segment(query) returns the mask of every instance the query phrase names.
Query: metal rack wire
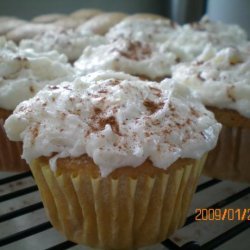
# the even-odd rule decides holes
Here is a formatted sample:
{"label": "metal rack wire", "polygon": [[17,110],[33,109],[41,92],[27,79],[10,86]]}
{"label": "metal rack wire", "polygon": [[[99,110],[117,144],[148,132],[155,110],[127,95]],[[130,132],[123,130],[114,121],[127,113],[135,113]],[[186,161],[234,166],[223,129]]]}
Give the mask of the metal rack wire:
{"label": "metal rack wire", "polygon": [[[22,241],[31,237],[50,230],[53,238],[56,233],[51,224],[47,220],[45,214],[42,214],[43,221],[24,229],[16,231],[15,220],[23,216],[28,216],[28,220],[33,221],[37,211],[43,212],[43,205],[39,198],[38,189],[34,181],[30,172],[18,174],[12,174],[6,177],[0,179],[0,202],[1,206],[0,217],[0,229],[4,230],[7,226],[10,233],[0,236],[0,247],[7,249],[12,249],[11,244],[18,242],[19,246],[22,246]],[[175,235],[164,241],[161,245],[164,249],[170,249],[175,250],[180,249],[191,250],[200,249],[205,250],[214,249],[220,246],[242,233],[250,229],[250,220],[242,220],[210,239],[202,243],[187,237],[186,242],[178,240],[178,237]],[[204,204],[204,208],[223,208],[230,205],[240,201],[246,208],[250,208],[250,187],[246,185],[240,185],[232,183],[230,188],[225,189],[230,191],[228,196],[227,193],[223,194],[223,198],[213,203],[210,196],[209,198],[211,201],[209,207]],[[199,198],[199,194],[206,195],[209,189],[214,188],[219,190],[219,185],[223,186],[223,181],[212,179],[207,179],[198,185],[195,196]],[[60,236],[55,243],[51,243],[50,245],[42,246],[43,240],[41,241],[41,249],[61,250],[74,248],[76,244],[67,240]],[[12,204],[16,199],[20,199],[30,194],[34,194],[37,200],[24,203],[21,207],[10,208],[8,205],[4,205],[5,203]],[[183,229],[192,230],[187,228],[195,224],[196,228],[202,227],[202,223],[198,224],[195,218],[197,214],[191,210]],[[10,225],[5,225],[6,223],[10,223]],[[22,185],[24,181],[26,185]],[[58,238],[57,234],[54,238]],[[196,206],[194,203],[193,208]],[[200,201],[198,203],[202,204]],[[158,249],[157,247],[153,249]]]}

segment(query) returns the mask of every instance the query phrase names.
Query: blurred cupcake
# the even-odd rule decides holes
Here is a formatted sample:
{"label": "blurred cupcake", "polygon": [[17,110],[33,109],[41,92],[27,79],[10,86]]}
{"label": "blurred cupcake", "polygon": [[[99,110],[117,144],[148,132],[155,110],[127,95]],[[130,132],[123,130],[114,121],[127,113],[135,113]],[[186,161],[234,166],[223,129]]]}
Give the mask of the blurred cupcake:
{"label": "blurred cupcake", "polygon": [[165,78],[171,76],[171,67],[179,62],[182,55],[175,51],[168,50],[163,44],[146,42],[142,40],[135,41],[127,39],[121,38],[115,41],[102,45],[94,47],[95,46],[89,46],[83,51],[82,55],[74,64],[75,68],[78,70],[79,74],[84,74],[94,72],[98,70],[109,70],[120,71],[142,78],[140,79],[149,80],[160,81]]}
{"label": "blurred cupcake", "polygon": [[74,72],[73,68],[68,64],[65,56],[61,55],[54,51],[43,53],[37,53],[32,50],[24,50],[17,47],[13,42],[9,41],[8,42],[2,37],[0,37],[0,140],[0,148],[1,146],[0,155],[0,170],[13,171],[18,171],[27,170],[27,164],[21,158],[21,147],[19,142],[10,142],[7,138],[4,130],[3,129],[3,123],[21,101],[31,98],[42,88],[47,84],[57,84],[62,81],[72,79]]}
{"label": "blurred cupcake", "polygon": [[31,48],[38,52],[48,52],[52,50],[56,50],[58,52],[67,56],[69,61],[73,62],[78,59],[81,55],[84,49],[89,45],[93,47],[107,43],[105,38],[87,31],[84,33],[80,33],[72,29],[58,29],[55,31],[48,31],[41,33],[32,39],[25,39],[20,42],[20,47],[26,49]]}
{"label": "blurred cupcake", "polygon": [[5,35],[8,40],[11,40],[18,44],[22,39],[31,39],[37,35],[45,32],[50,30],[51,31],[55,31],[59,28],[61,28],[59,26],[52,23],[33,23],[29,22],[18,26],[6,33]]}
{"label": "blurred cupcake", "polygon": [[13,17],[5,16],[0,16],[0,36],[2,36],[6,34],[12,30],[18,27],[19,27],[24,24],[28,22],[27,21]]}
{"label": "blurred cupcake", "polygon": [[167,19],[159,19],[135,18],[135,19],[128,17],[110,29],[106,36],[108,40],[113,41],[122,38],[127,39],[133,41],[139,41],[159,43],[165,42],[179,26],[171,20]]}
{"label": "blurred cupcake", "polygon": [[247,151],[250,145],[250,81],[250,48],[247,43],[239,48],[228,47],[217,52],[215,48],[207,47],[201,55],[194,61],[190,64],[177,65],[174,70],[173,77],[177,81],[190,87],[194,92],[210,110],[214,112],[216,119],[224,125],[219,139],[218,146],[209,155],[205,166],[204,173],[205,174],[215,178],[245,181],[250,183],[250,169],[249,165],[250,159],[249,155]]}
{"label": "blurred cupcake", "polygon": [[119,12],[106,12],[108,13],[104,13],[91,18],[91,19],[79,26],[77,29],[80,33],[86,33],[86,31],[91,32],[95,34],[104,35],[109,31],[109,29],[118,23],[126,17],[127,15],[123,13]]}
{"label": "blurred cupcake", "polygon": [[52,13],[48,14],[45,14],[34,17],[31,21],[35,23],[52,23],[64,18],[67,17],[65,14],[57,13]]}
{"label": "blurred cupcake", "polygon": [[185,87],[169,82],[147,82],[123,73],[109,71],[106,76],[104,72],[99,72],[77,79],[73,82],[66,82],[56,86],[47,86],[33,98],[20,104],[6,122],[5,128],[10,139],[23,141],[23,157],[30,163],[32,171],[39,188],[45,208],[52,224],[70,240],[82,244],[103,249],[132,249],[160,242],[165,239],[177,229],[182,226],[205,159],[206,152],[215,146],[221,125],[215,121],[212,113],[205,109],[203,105],[193,97]]}

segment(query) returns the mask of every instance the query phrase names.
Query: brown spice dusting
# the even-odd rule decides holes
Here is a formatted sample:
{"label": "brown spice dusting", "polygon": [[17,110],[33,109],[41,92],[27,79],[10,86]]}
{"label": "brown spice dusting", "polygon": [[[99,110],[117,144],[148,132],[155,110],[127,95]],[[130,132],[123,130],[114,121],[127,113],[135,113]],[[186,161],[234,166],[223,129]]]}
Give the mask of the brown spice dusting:
{"label": "brown spice dusting", "polygon": [[47,87],[50,89],[53,90],[60,89],[58,88],[60,87],[51,85]]}
{"label": "brown spice dusting", "polygon": [[175,60],[176,63],[180,63],[181,62],[181,58],[179,57],[178,56]]}
{"label": "brown spice dusting", "polygon": [[33,86],[29,86],[29,89],[31,93],[34,93],[35,91]]}
{"label": "brown spice dusting", "polygon": [[198,66],[203,64],[205,62],[201,61],[196,61],[196,63],[194,64],[198,65]]}
{"label": "brown spice dusting", "polygon": [[68,85],[63,87],[63,88],[67,90],[72,90],[72,88]]}
{"label": "brown spice dusting", "polygon": [[191,124],[191,119],[188,118],[186,121],[186,124],[189,125]]}
{"label": "brown spice dusting", "polygon": [[190,107],[190,111],[193,116],[198,117],[199,117],[199,113],[192,107]]}
{"label": "brown spice dusting", "polygon": [[160,89],[152,87],[149,87],[153,94],[157,96],[157,97],[161,97],[161,93],[162,93]]}
{"label": "brown spice dusting", "polygon": [[160,120],[157,119],[152,121],[152,125],[157,126],[161,124]]}
{"label": "brown spice dusting", "polygon": [[173,131],[172,130],[168,128],[164,130],[163,133],[168,134],[169,134]]}
{"label": "brown spice dusting", "polygon": [[175,108],[173,104],[170,102],[169,102],[168,106],[170,111],[173,112],[175,112]]}
{"label": "brown spice dusting", "polygon": [[71,96],[70,95],[69,100],[72,102],[76,101],[75,100],[75,98]]}
{"label": "brown spice dusting", "polygon": [[244,62],[240,59],[238,58],[230,61],[230,65],[233,66]]}
{"label": "brown spice dusting", "polygon": [[98,121],[99,128],[102,130],[105,128],[106,124],[109,124],[111,127],[113,132],[119,135],[121,135],[119,130],[119,126],[114,116],[111,116],[107,118],[100,118]]}
{"label": "brown spice dusting", "polygon": [[100,108],[96,107],[94,107],[94,111],[95,115],[99,115],[102,111]]}
{"label": "brown spice dusting", "polygon": [[61,119],[64,120],[66,116],[66,114],[67,113],[61,112]]}
{"label": "brown spice dusting", "polygon": [[36,137],[38,136],[39,130],[39,125],[38,124],[33,128],[31,129],[32,137],[31,144],[34,144],[35,142]]}
{"label": "brown spice dusting", "polygon": [[146,59],[147,58],[151,56],[152,52],[152,51],[149,45],[147,44],[143,44],[139,41],[133,41],[135,42],[130,41],[127,46],[126,50],[122,50],[116,49],[119,53],[120,55],[129,59],[137,61]]}
{"label": "brown spice dusting", "polygon": [[162,102],[158,103],[156,103],[148,99],[145,99],[143,103],[143,104],[147,109],[149,111],[152,113],[156,113],[155,112],[163,107],[163,103]]}
{"label": "brown spice dusting", "polygon": [[108,91],[104,89],[100,90],[97,92],[101,94],[103,93],[104,94],[108,93]]}
{"label": "brown spice dusting", "polygon": [[227,95],[229,98],[230,99],[234,102],[236,101],[234,94],[234,91],[235,87],[236,86],[232,85],[231,86],[227,88]]}
{"label": "brown spice dusting", "polygon": [[113,79],[109,81],[108,84],[111,85],[115,86],[116,85],[120,84],[121,80],[117,79]]}
{"label": "brown spice dusting", "polygon": [[27,58],[23,57],[17,56],[15,59],[19,61],[22,61],[27,62],[29,60]]}

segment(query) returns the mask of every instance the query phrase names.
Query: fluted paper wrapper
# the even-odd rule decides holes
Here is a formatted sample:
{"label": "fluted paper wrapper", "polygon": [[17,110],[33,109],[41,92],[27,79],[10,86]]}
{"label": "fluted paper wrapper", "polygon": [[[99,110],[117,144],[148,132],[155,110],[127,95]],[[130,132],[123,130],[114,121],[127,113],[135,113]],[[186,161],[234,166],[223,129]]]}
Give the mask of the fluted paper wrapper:
{"label": "fluted paper wrapper", "polygon": [[25,160],[21,159],[22,149],[22,143],[20,142],[13,142],[9,140],[6,134],[3,126],[4,124],[4,119],[0,118],[0,171],[10,171],[19,172],[28,171],[29,167]]}
{"label": "fluted paper wrapper", "polygon": [[236,181],[246,182],[250,183],[250,155],[249,151],[250,147],[250,128],[238,128],[240,127],[230,128],[223,125],[216,148],[209,152],[204,168],[203,174],[215,178]]}
{"label": "fluted paper wrapper", "polygon": [[188,208],[204,163],[205,157],[189,165],[182,166],[173,171],[168,174],[163,172],[154,176],[145,175],[141,175],[134,178],[127,176],[120,175],[117,179],[109,176],[104,178],[99,177],[95,178],[90,175],[67,171],[53,172],[48,165],[39,159],[34,161],[31,165],[31,169],[38,186],[46,211],[53,226],[67,237],[66,238],[77,243],[103,249],[135,249],[142,246],[149,245],[163,241],[177,229],[184,224]]}

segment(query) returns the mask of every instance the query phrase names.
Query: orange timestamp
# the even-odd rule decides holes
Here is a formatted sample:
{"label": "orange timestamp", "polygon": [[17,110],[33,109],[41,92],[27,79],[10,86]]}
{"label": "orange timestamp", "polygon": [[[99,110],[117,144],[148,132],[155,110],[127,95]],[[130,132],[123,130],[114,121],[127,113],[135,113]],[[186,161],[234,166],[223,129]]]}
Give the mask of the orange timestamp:
{"label": "orange timestamp", "polygon": [[235,221],[233,220],[243,221],[247,220],[250,221],[250,208],[242,208],[244,209],[236,208],[227,208],[223,209],[217,208],[198,208],[194,211],[196,212],[195,216],[195,220],[198,221],[226,221],[224,220]]}

